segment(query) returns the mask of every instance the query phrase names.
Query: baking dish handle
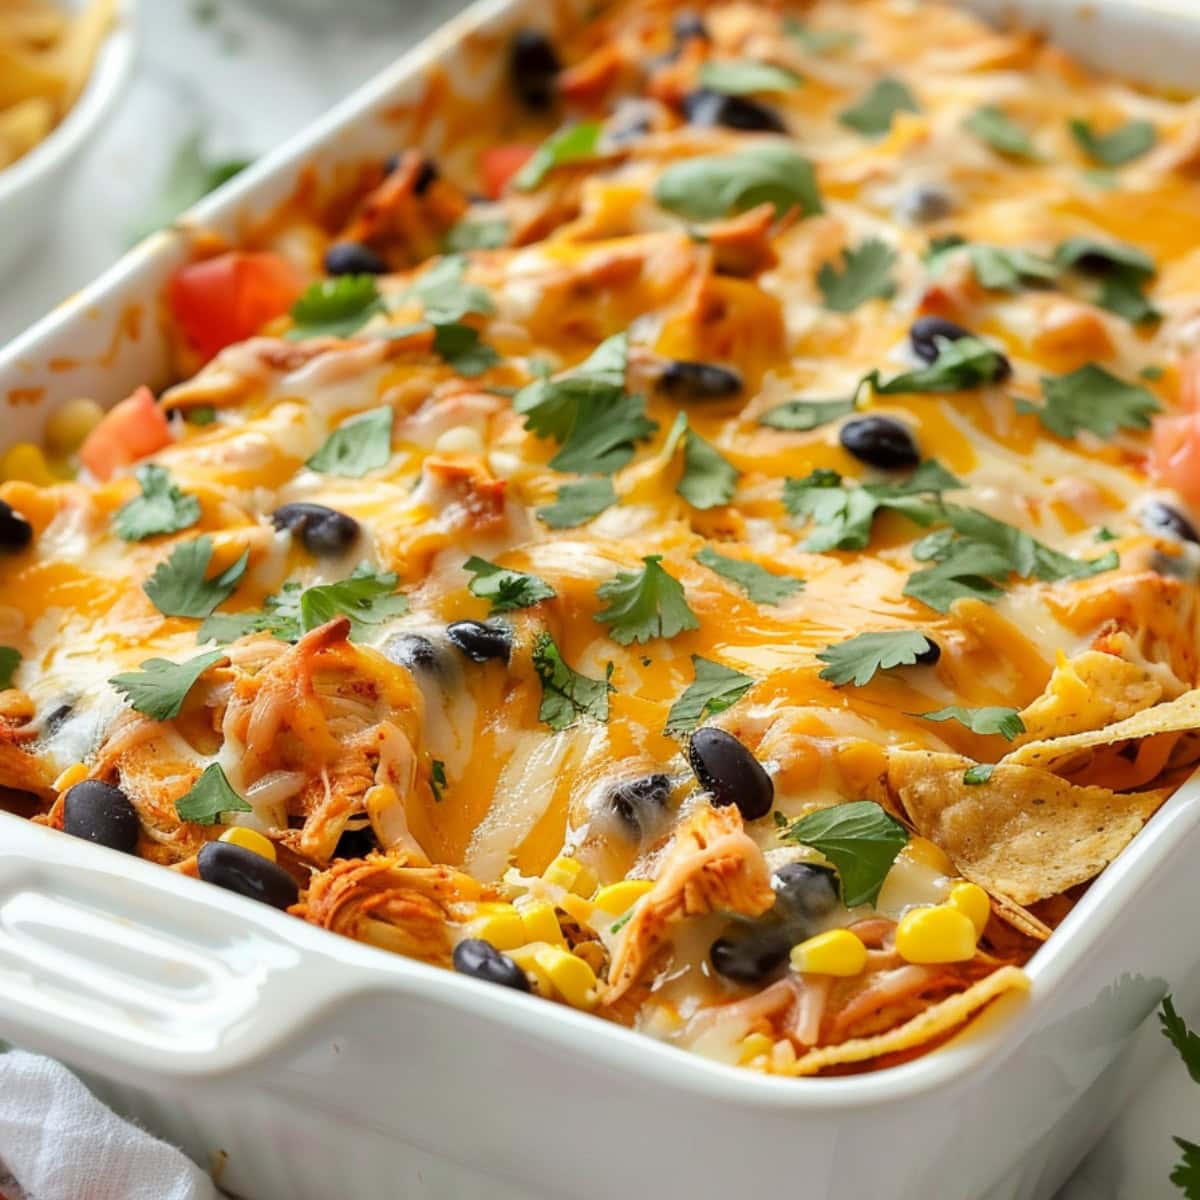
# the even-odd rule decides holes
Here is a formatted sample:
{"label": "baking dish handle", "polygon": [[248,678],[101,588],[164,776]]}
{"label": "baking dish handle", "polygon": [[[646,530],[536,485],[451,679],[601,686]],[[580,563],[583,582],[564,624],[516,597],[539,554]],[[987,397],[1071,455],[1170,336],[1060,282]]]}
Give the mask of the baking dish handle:
{"label": "baking dish handle", "polygon": [[[325,936],[304,922],[218,888],[0,813],[0,1038],[59,1057],[73,1065],[115,1077],[200,1080],[240,1071],[278,1053],[333,1006],[381,986],[393,964],[354,942]],[[396,969],[421,973],[422,967],[397,959]]]}

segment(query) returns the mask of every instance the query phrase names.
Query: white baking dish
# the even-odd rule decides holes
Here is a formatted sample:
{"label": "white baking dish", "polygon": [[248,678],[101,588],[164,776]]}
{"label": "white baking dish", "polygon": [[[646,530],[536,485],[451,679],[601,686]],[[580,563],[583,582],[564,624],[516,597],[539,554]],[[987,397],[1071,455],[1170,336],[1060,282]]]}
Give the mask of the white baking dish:
{"label": "white baking dish", "polygon": [[[567,1197],[594,1200],[648,1193],[708,1200],[745,1194],[887,1198],[1049,1197],[1130,1092],[1136,1073],[1131,1037],[1170,987],[1185,1004],[1200,991],[1200,950],[1175,936],[1180,913],[1194,910],[1200,891],[1193,865],[1200,850],[1200,781],[1176,794],[1093,887],[1030,967],[1032,995],[1005,998],[950,1044],[913,1062],[868,1076],[801,1080],[765,1078],[704,1060],[587,1016],[346,941],[239,897],[0,813],[0,1036],[57,1055],[85,1072],[102,1095],[196,1156],[223,1166],[222,1185],[252,1200],[457,1200]],[[5,405],[5,438],[35,438],[56,402],[81,393],[112,403],[141,381],[162,382],[167,360],[156,317],[159,287],[187,252],[182,236],[164,233],[139,248],[0,355],[0,404]],[[196,220],[233,234],[244,217],[267,210],[290,191],[301,164],[323,167],[397,149],[406,139],[396,108],[419,93],[430,65],[439,61],[462,89],[485,94],[497,81],[465,61],[463,43],[489,44],[520,20],[549,20],[542,9],[505,0],[485,0],[303,135],[197,208]],[[1200,49],[1200,20],[1168,0],[1036,5],[1002,2],[977,7],[1034,11],[1076,50],[1099,60],[1149,66],[1179,81]],[[434,131],[428,148],[449,160]]]}

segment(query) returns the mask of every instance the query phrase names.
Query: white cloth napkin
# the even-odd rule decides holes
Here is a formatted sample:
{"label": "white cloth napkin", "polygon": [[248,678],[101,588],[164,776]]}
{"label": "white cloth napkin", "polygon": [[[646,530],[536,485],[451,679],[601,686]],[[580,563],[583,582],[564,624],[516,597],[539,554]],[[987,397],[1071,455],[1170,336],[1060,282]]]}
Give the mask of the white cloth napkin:
{"label": "white cloth napkin", "polygon": [[12,1200],[215,1200],[216,1192],[208,1176],[181,1153],[114,1115],[62,1065],[41,1057],[15,1050],[0,1054],[0,1193]]}

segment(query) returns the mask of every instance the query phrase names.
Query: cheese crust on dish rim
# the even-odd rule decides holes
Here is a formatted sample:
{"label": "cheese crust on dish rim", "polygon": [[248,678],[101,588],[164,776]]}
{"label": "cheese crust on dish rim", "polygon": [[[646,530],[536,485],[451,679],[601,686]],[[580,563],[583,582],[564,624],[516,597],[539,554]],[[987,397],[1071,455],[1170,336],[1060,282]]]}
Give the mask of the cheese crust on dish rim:
{"label": "cheese crust on dish rim", "polygon": [[455,97],[436,72],[418,115],[449,149],[435,163],[411,146],[334,182],[307,177],[294,198],[232,247],[203,232],[163,299],[179,381],[156,397],[144,388],[104,416],[83,397],[51,416],[46,449],[20,444],[2,456],[0,778],[10,810],[269,902],[337,933],[583,1009],[720,1060],[782,1075],[874,1069],[932,1049],[998,995],[1028,986],[1021,966],[1200,758],[1195,596],[1200,554],[1189,508],[1200,495],[1200,254],[1188,232],[1200,205],[1200,105],[1085,72],[1054,47],[935,4],[821,0],[810,6],[613,4],[555,43],[530,30],[485,48],[507,60],[511,85],[485,108]]}

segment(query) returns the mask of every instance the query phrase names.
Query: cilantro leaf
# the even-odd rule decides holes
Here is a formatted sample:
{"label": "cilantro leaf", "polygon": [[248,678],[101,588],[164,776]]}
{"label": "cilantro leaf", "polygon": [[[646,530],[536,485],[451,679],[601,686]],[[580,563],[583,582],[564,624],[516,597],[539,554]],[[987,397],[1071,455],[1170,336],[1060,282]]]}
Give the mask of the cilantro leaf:
{"label": "cilantro leaf", "polygon": [[610,683],[612,664],[608,665],[605,679],[596,680],[576,672],[565,663],[557,646],[550,634],[543,631],[539,636],[533,648],[532,662],[542,686],[542,698],[537,718],[556,732],[569,728],[583,715],[602,723],[607,722],[609,713],[609,693],[615,690]]}
{"label": "cilantro leaf", "polygon": [[780,835],[782,840],[809,846],[824,856],[836,869],[841,885],[843,903],[848,908],[874,903],[897,856],[907,843],[909,835],[907,829],[879,805],[869,800],[839,804],[813,812],[792,823]]}
{"label": "cilantro leaf", "polygon": [[1009,707],[989,706],[973,709],[960,706],[950,706],[931,712],[919,714],[923,719],[936,722],[955,720],[974,733],[982,735],[999,734],[1009,741],[1025,731],[1025,726],[1016,709]]}
{"label": "cilantro leaf", "polygon": [[689,428],[684,433],[684,471],[675,491],[694,507],[703,510],[730,503],[734,494],[740,474],[712,445]]}
{"label": "cilantro leaf", "polygon": [[995,769],[995,764],[984,763],[974,765],[966,769],[963,776],[963,783],[968,786],[977,786],[987,783],[990,779]]}
{"label": "cilantro leaf", "polygon": [[815,29],[808,26],[794,16],[787,16],[784,21],[784,32],[786,36],[797,42],[805,49],[814,54],[820,54],[846,48],[856,43],[860,37],[855,31],[831,29]]}
{"label": "cilantro leaf", "polygon": [[617,502],[617,497],[610,478],[594,478],[566,485],[559,489],[555,503],[537,510],[537,516],[549,527],[554,529],[573,528],[586,523]]}
{"label": "cilantro leaf", "polygon": [[363,636],[367,627],[405,613],[409,606],[407,597],[396,592],[398,577],[394,572],[378,572],[364,561],[347,579],[304,589],[299,596],[300,632],[306,633],[341,615],[350,617],[353,627],[353,636]]}
{"label": "cilantro leaf", "polygon": [[474,220],[467,216],[455,224],[447,233],[444,244],[445,250],[449,252],[460,252],[478,249],[490,249],[502,247],[507,243],[510,235],[510,226],[505,218]]}
{"label": "cilantro leaf", "polygon": [[393,409],[388,405],[384,405],[348,419],[341,424],[306,462],[306,466],[319,473],[351,478],[360,478],[370,472],[386,465],[391,456],[391,440],[393,421]]}
{"label": "cilantro leaf", "polygon": [[233,789],[221,766],[214,762],[207,767],[187,793],[176,800],[175,806],[177,815],[180,820],[206,825],[217,824],[223,813],[253,812],[252,806]]}
{"label": "cilantro leaf", "polygon": [[885,78],[878,81],[858,102],[840,113],[838,119],[842,124],[867,136],[880,136],[889,132],[894,115],[901,111],[920,113],[920,107],[914,95],[902,81],[894,78]]}
{"label": "cilantro leaf", "polygon": [[538,577],[496,565],[476,556],[472,556],[462,565],[473,577],[468,584],[468,590],[474,595],[491,601],[490,615],[532,606],[544,600],[552,599],[557,595],[553,589]]}
{"label": "cilantro leaf", "polygon": [[1107,134],[1097,134],[1087,121],[1076,119],[1070,122],[1069,128],[1077,144],[1093,160],[1107,167],[1121,166],[1143,155],[1155,145],[1157,138],[1155,127],[1149,121],[1135,120]]}
{"label": "cilantro leaf", "polygon": [[478,331],[472,327],[464,324],[450,323],[434,325],[434,349],[458,374],[468,378],[473,378],[481,374],[497,362],[500,357],[494,348],[482,342]]}
{"label": "cilantro leaf", "polygon": [[764,61],[749,59],[708,61],[702,64],[699,74],[699,84],[703,87],[731,95],[778,92],[794,89],[804,83],[803,78],[792,71]]}
{"label": "cilantro leaf", "polygon": [[553,469],[564,472],[611,474],[623,467],[633,456],[636,442],[648,438],[658,427],[657,423],[645,416],[643,396],[622,394],[612,399],[582,404],[577,408],[574,421],[560,449],[548,463]]}
{"label": "cilantro leaf", "polygon": [[809,431],[856,411],[856,401],[854,397],[843,399],[814,400],[799,398],[771,408],[759,418],[759,424],[767,427],[791,431]]}
{"label": "cilantro leaf", "polygon": [[810,518],[815,528],[802,545],[803,549],[820,552],[836,549],[864,549],[869,543],[875,514],[882,508],[900,512],[918,524],[928,526],[942,515],[941,492],[963,487],[962,483],[935,460],[926,460],[915,469],[907,481],[897,484],[872,484],[844,487],[842,476],[831,470],[819,468],[803,479],[786,479],[782,502],[792,516]]}
{"label": "cilantro leaf", "polygon": [[1096,304],[1124,318],[1135,325],[1160,321],[1162,314],[1145,295],[1139,281],[1127,272],[1115,270],[1103,279],[1095,299]]}
{"label": "cilantro leaf", "polygon": [[802,217],[823,212],[815,174],[811,162],[786,145],[767,141],[731,154],[690,158],[672,164],[659,176],[654,193],[658,205],[690,220],[705,221],[714,220],[767,203],[773,203],[779,217],[798,207]]}
{"label": "cilantro leaf", "polygon": [[232,594],[248,566],[249,554],[248,549],[226,570],[210,580],[205,576],[213,554],[213,540],[206,535],[175,546],[170,556],[160,563],[142,589],[163,615],[202,619],[209,616],[215,608]]}
{"label": "cilantro leaf", "polygon": [[694,557],[697,562],[720,575],[733,581],[756,603],[777,605],[804,588],[804,581],[796,578],[778,575],[751,561],[724,556],[710,547],[704,547]]}
{"label": "cilantro leaf", "polygon": [[938,354],[934,362],[910,372],[905,372],[885,382],[881,380],[878,370],[870,372],[864,379],[878,394],[898,394],[920,392],[952,392],[965,390],[997,382],[1006,375],[1009,368],[1005,356],[980,339],[970,335],[953,340],[938,338]]}
{"label": "cilantro leaf", "polygon": [[603,130],[602,123],[592,121],[579,123],[556,132],[544,141],[532,156],[515,175],[512,182],[519,191],[530,191],[536,189],[543,181],[548,173],[556,167],[590,159],[596,155]]}
{"label": "cilantro leaf", "polygon": [[996,105],[983,105],[972,113],[964,122],[965,128],[1000,154],[1014,158],[1033,159],[1036,155],[1033,145],[1027,133]]}
{"label": "cilantro leaf", "polygon": [[172,480],[168,472],[156,464],[147,464],[138,468],[136,476],[141,488],[141,495],[124,504],[115,514],[114,526],[118,536],[127,541],[137,541],[159,534],[178,532],[198,522],[201,516],[200,504],[194,496],[184,494]]}
{"label": "cilantro leaf", "polygon": [[1011,561],[1001,549],[981,543],[962,541],[950,543],[944,555],[936,561],[935,565],[912,573],[902,592],[941,612],[946,613],[957,599],[976,598],[992,604],[1004,594],[997,580],[1006,580],[1011,567]]}
{"label": "cilantro leaf", "polygon": [[1029,283],[1052,284],[1058,276],[1054,263],[1032,252],[1016,247],[1003,247],[972,243],[967,250],[974,272],[981,286],[990,290],[1017,291]]}
{"label": "cilantro leaf", "polygon": [[1173,1004],[1172,998],[1169,994],[1163,1000],[1159,1017],[1162,1033],[1171,1043],[1183,1061],[1193,1081],[1200,1084],[1200,1035],[1190,1030],[1185,1022],[1177,1013]]}
{"label": "cilantro leaf", "polygon": [[451,325],[459,322],[468,314],[487,316],[495,313],[495,305],[487,289],[465,280],[468,261],[462,254],[451,254],[443,257],[423,272],[408,293],[421,302],[424,319],[435,325]]}
{"label": "cilantro leaf", "polygon": [[753,686],[756,680],[752,677],[693,653],[694,680],[669,710],[663,733],[671,736],[689,732],[711,717],[729,708]]}
{"label": "cilantro leaf", "polygon": [[1171,1182],[1181,1191],[1187,1200],[1200,1200],[1200,1145],[1178,1137],[1172,1139],[1183,1152],[1183,1156],[1173,1169],[1169,1177]]}
{"label": "cilantro leaf", "polygon": [[142,663],[139,671],[113,676],[108,682],[124,695],[132,708],[156,721],[166,721],[178,715],[188,693],[203,673],[225,656],[219,651],[212,651],[178,664],[161,658],[152,658]]}
{"label": "cilantro leaf", "polygon": [[1143,293],[1142,287],[1157,274],[1154,260],[1139,248],[1122,243],[1103,241],[1085,236],[1078,236],[1063,241],[1055,251],[1056,261],[1065,268],[1071,268],[1100,278],[1101,282],[1094,302],[1134,323],[1140,323],[1158,320],[1161,315]]}
{"label": "cilantro leaf", "polygon": [[856,248],[843,249],[843,268],[840,272],[831,262],[821,265],[817,278],[827,308],[839,312],[852,311],[868,300],[874,298],[890,299],[895,293],[896,285],[891,276],[891,269],[897,258],[895,250],[879,239],[870,238]]}
{"label": "cilantro leaf", "polygon": [[860,634],[840,643],[828,646],[817,654],[817,658],[828,665],[820,671],[819,677],[837,686],[851,682],[857,687],[864,687],[878,671],[916,665],[922,656],[930,653],[934,645],[925,634],[911,630],[897,630]]}
{"label": "cilantro leaf", "polygon": [[643,569],[639,572],[621,572],[597,588],[597,597],[609,603],[608,607],[595,615],[595,620],[610,625],[609,635],[620,644],[644,643],[657,637],[671,638],[683,631],[697,629],[700,624],[688,605],[682,585],[661,566],[661,554],[643,557]]}
{"label": "cilantro leaf", "polygon": [[1150,415],[1160,410],[1160,404],[1152,392],[1138,385],[1125,382],[1094,363],[1090,363],[1066,375],[1042,378],[1041,383],[1045,404],[1039,408],[1022,401],[1018,407],[1023,411],[1036,411],[1041,423],[1052,432],[1064,438],[1073,438],[1083,429],[1105,438],[1111,438],[1121,429],[1147,429],[1151,426]]}
{"label": "cilantro leaf", "polygon": [[386,310],[374,275],[343,275],[313,282],[293,306],[290,313],[295,325],[285,334],[290,341],[317,337],[347,338],[361,328],[373,316]]}
{"label": "cilantro leaf", "polygon": [[22,660],[22,656],[19,651],[12,647],[6,646],[0,646],[0,691],[13,687],[13,677]]}
{"label": "cilantro leaf", "polygon": [[431,770],[430,787],[436,803],[441,803],[444,797],[444,790],[448,784],[444,762],[435,758],[431,764]]}

